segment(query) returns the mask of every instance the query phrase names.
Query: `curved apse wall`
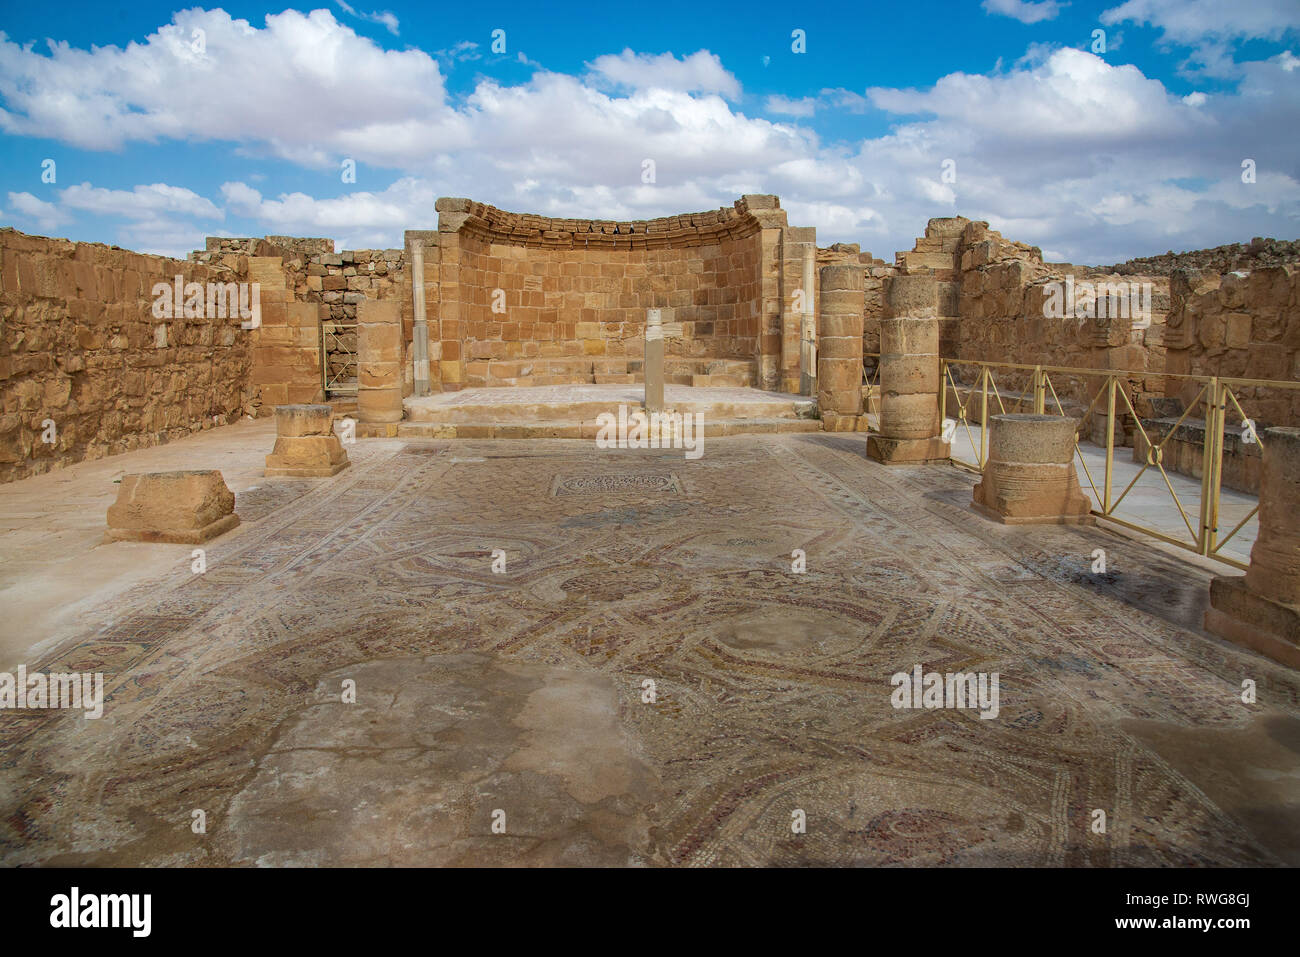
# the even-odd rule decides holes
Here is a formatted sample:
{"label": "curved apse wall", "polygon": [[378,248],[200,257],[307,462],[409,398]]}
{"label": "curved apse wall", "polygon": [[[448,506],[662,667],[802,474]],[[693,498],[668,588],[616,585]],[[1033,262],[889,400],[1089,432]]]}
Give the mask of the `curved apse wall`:
{"label": "curved apse wall", "polygon": [[739,199],[732,207],[643,221],[567,219],[512,213],[466,199],[438,199],[439,226],[435,246],[426,246],[426,283],[436,275],[437,290],[426,289],[431,340],[438,354],[434,376],[444,391],[466,387],[631,381],[641,370],[646,309],[659,307],[669,331],[666,370],[669,382],[723,384],[760,385],[763,301],[772,298],[780,331],[780,278],[763,284],[764,242],[777,249],[786,218],[775,197],[755,196]]}

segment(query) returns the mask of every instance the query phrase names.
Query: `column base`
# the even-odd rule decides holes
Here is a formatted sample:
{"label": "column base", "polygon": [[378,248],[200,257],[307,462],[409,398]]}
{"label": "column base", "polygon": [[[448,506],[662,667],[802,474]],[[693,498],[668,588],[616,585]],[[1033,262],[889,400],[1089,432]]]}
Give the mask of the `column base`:
{"label": "column base", "polygon": [[830,413],[821,413],[822,432],[864,432],[868,430],[868,422],[866,417],[861,415]]}
{"label": "column base", "polygon": [[868,437],[866,453],[869,458],[886,465],[912,465],[931,464],[947,462],[950,457],[950,445],[937,436],[923,439],[900,439],[888,438],[875,433]]}
{"label": "column base", "polygon": [[971,508],[985,517],[1002,524],[1011,525],[1030,525],[1045,524],[1068,525],[1095,525],[1095,517],[1090,514],[1035,515],[1023,515],[1005,514],[994,509],[977,502],[972,502]]}
{"label": "column base", "polygon": [[199,528],[152,529],[108,528],[105,541],[134,541],[150,543],[187,544],[201,544],[238,526],[241,522],[237,514],[228,514]]}
{"label": "column base", "polygon": [[264,477],[330,477],[339,473],[351,465],[350,461],[346,460],[331,465],[315,466],[296,466],[279,467],[268,464],[264,470]]}
{"label": "column base", "polygon": [[271,454],[266,457],[264,475],[268,477],[329,477],[337,474],[351,463],[337,436],[331,433],[327,435],[279,436]]}
{"label": "column base", "polygon": [[1276,661],[1300,669],[1300,608],[1275,601],[1251,591],[1246,587],[1244,576],[1222,576],[1212,579],[1210,586],[1211,607],[1205,612],[1204,625],[1206,630],[1236,644],[1252,649]]}

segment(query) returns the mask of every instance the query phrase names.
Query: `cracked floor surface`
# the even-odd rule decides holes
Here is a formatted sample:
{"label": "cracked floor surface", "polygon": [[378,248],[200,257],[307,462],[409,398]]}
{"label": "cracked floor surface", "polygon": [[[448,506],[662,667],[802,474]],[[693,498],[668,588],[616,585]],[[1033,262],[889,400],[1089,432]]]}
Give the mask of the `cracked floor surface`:
{"label": "cracked floor surface", "polygon": [[[108,699],[98,722],[71,712],[0,711],[0,860],[9,865],[1271,865],[1300,863],[1300,726],[1297,673],[1200,632],[1209,572],[1105,529],[995,526],[968,509],[974,478],[951,467],[888,469],[864,459],[862,437],[812,434],[711,439],[698,461],[670,451],[598,451],[588,442],[373,441],[353,446],[354,467],[331,479],[234,481],[242,526],[207,545],[207,573],[194,575],[176,546],[97,545],[87,562],[141,561],[142,572],[81,610],[53,648],[37,642],[29,670],[104,672]],[[969,710],[895,710],[890,675],[919,665],[928,671],[999,672],[1000,712],[990,721]],[[215,430],[205,442],[264,440],[260,433]],[[1094,548],[1107,549],[1107,573],[1090,573]],[[1241,703],[1242,680],[1257,682],[1258,703]],[[805,550],[807,572],[791,573],[793,550]],[[792,832],[793,811],[806,815],[806,834]],[[1106,811],[1106,833],[1092,831],[1096,809]],[[204,811],[206,833],[193,833],[193,811]],[[505,571],[493,572],[493,551],[505,551]]]}

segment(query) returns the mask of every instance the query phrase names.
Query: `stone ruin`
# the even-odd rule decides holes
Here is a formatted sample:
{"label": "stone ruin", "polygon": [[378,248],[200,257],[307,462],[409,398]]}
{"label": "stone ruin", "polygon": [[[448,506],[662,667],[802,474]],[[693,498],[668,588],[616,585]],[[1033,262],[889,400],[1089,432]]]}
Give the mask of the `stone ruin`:
{"label": "stone ruin", "polygon": [[[1294,245],[1263,239],[1226,256],[1183,254],[1100,269],[1045,262],[1038,248],[1005,239],[986,224],[956,216],[931,219],[913,248],[885,261],[844,242],[818,248],[815,226],[791,226],[776,196],[748,195],[721,209],[644,221],[566,219],[511,213],[468,199],[439,199],[436,229],[407,231],[404,249],[334,251],[331,240],[274,236],[257,239],[212,238],[186,261],[0,230],[0,382],[0,480],[10,481],[73,462],[151,445],[248,416],[271,416],[276,406],[328,401],[345,414],[372,388],[389,389],[387,420],[402,416],[390,396],[484,388],[644,382],[646,311],[660,310],[666,384],[747,387],[817,399],[824,430],[859,430],[862,409],[853,393],[859,361],[869,379],[880,363],[882,322],[910,310],[935,319],[941,357],[1123,371],[1138,418],[1160,432],[1194,400],[1186,383],[1165,373],[1300,379],[1300,319]],[[1150,317],[1048,318],[1044,304],[1063,279],[1079,289],[1109,281],[1150,283]],[[154,314],[154,289],[179,277],[182,288],[257,283],[261,310],[255,329],[238,315]],[[1259,387],[1238,396],[1258,427],[1300,425],[1300,393]],[[1253,492],[1259,486],[1259,453],[1229,427],[1224,486]],[[1068,414],[1081,416],[1090,399],[1090,381],[1059,375],[1052,383]],[[1195,472],[1196,421],[1167,449],[1170,466]],[[395,329],[368,324],[375,355],[365,367],[365,308],[389,309]],[[1124,414],[1119,443],[1144,456],[1137,419]],[[411,266],[415,254],[424,261],[418,317]],[[998,385],[1009,391],[1025,388],[1028,374],[1007,374]],[[1247,263],[1258,268],[1219,275],[1217,265]],[[972,383],[954,366],[958,395]]]}

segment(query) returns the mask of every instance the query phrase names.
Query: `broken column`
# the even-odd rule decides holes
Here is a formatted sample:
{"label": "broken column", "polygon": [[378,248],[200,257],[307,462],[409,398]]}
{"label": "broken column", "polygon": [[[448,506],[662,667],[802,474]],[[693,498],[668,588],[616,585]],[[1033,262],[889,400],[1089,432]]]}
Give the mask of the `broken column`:
{"label": "broken column", "polygon": [[1070,417],[1029,413],[991,415],[989,421],[989,451],[981,482],[974,487],[972,507],[994,520],[1007,524],[1092,524],[1091,503],[1081,490],[1073,462],[1079,420]]}
{"label": "broken column", "polygon": [[864,274],[861,265],[829,265],[820,269],[820,335],[817,351],[817,395],[823,430],[828,431],[857,431],[862,420],[862,381],[864,298]]}
{"label": "broken column", "polygon": [[1262,471],[1258,512],[1259,530],[1245,576],[1221,576],[1213,579],[1210,586],[1210,606],[1204,618],[1205,629],[1231,641],[1253,649],[1292,667],[1300,667],[1300,428],[1268,428],[1262,435]]}
{"label": "broken column", "polygon": [[240,520],[234,512],[235,498],[217,469],[131,474],[123,476],[116,502],[107,510],[107,541],[127,540],[163,543],[199,544],[237,526]]}
{"label": "broken column", "polygon": [[881,320],[879,377],[881,397],[878,430],[868,437],[867,452],[869,457],[885,464],[921,464],[945,461],[949,458],[949,445],[941,439],[939,414],[940,361],[938,351],[937,292],[933,275],[896,275],[887,286],[886,303],[889,317]]}
{"label": "broken column", "polygon": [[[358,304],[358,418],[361,424],[372,426],[399,422],[403,417],[402,392],[402,360],[403,347],[399,306],[396,301],[367,301]],[[395,434],[395,430],[390,431],[371,428],[365,431],[375,434]]]}
{"label": "broken column", "polygon": [[270,477],[328,477],[334,475],[351,465],[338,437],[332,432],[333,410],[331,406],[322,404],[276,406],[277,437],[273,452],[266,457],[265,476]]}
{"label": "broken column", "polygon": [[657,308],[647,309],[645,333],[644,387],[645,391],[645,408],[647,412],[662,412],[664,408],[664,345],[661,310]]}

